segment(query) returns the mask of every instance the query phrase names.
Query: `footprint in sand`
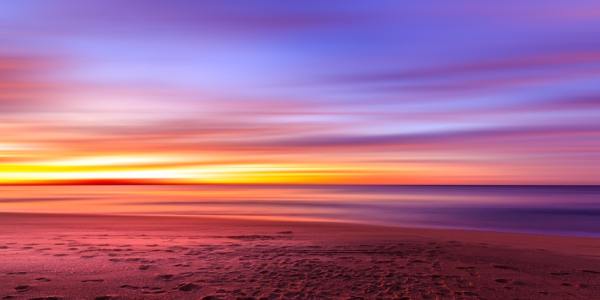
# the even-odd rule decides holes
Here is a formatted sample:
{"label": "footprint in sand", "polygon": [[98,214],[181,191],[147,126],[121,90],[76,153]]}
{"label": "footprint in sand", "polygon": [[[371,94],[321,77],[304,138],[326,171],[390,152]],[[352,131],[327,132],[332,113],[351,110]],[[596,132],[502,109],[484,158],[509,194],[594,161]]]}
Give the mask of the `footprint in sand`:
{"label": "footprint in sand", "polygon": [[190,267],[190,264],[188,263],[179,263],[172,266],[179,267]]}
{"label": "footprint in sand", "polygon": [[178,290],[187,292],[196,290],[200,288],[201,287],[193,283],[182,283],[175,288],[178,289]]}
{"label": "footprint in sand", "polygon": [[512,282],[513,285],[520,286],[525,286],[528,284],[525,282],[520,280],[516,280]]}
{"label": "footprint in sand", "polygon": [[28,273],[26,272],[21,271],[17,272],[8,272],[7,275],[25,275]]}
{"label": "footprint in sand", "polygon": [[31,287],[27,285],[19,285],[15,287],[15,290],[18,292],[25,292],[31,289]]}
{"label": "footprint in sand", "polygon": [[120,288],[129,289],[135,290],[139,289],[139,287],[131,285],[125,284],[126,285],[121,285]]}
{"label": "footprint in sand", "polygon": [[514,267],[503,265],[493,265],[493,267],[498,269],[509,270],[518,271],[518,269]]}
{"label": "footprint in sand", "polygon": [[173,279],[174,275],[170,274],[163,274],[156,276],[156,279],[165,281],[169,281]]}
{"label": "footprint in sand", "polygon": [[37,281],[43,282],[47,282],[51,281],[50,279],[43,277],[38,278],[34,279]]}
{"label": "footprint in sand", "polygon": [[142,258],[128,258],[124,260],[127,262],[138,262],[142,260]]}
{"label": "footprint in sand", "polygon": [[163,294],[167,292],[159,288],[157,289],[152,289],[149,291],[145,291],[141,292],[144,294]]}

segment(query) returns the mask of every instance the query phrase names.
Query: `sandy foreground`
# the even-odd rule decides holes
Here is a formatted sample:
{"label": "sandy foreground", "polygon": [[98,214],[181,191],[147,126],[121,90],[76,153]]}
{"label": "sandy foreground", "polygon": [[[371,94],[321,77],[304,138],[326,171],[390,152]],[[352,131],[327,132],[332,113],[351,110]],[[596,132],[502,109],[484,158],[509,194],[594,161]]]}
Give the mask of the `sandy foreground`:
{"label": "sandy foreground", "polygon": [[262,221],[199,218],[0,214],[0,299],[600,299],[600,239],[493,233],[468,231],[412,229],[330,223]]}

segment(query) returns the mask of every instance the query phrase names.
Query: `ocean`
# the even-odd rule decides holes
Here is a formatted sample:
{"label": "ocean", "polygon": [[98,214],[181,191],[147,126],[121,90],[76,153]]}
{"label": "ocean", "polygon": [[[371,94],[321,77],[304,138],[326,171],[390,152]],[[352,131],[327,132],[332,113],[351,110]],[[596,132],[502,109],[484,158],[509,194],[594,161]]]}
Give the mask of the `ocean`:
{"label": "ocean", "polygon": [[519,232],[600,237],[600,186],[408,186],[354,185],[147,185],[85,186],[0,186],[0,212],[66,213],[137,215],[204,216],[235,218],[347,222],[412,227],[471,229],[509,232]]}

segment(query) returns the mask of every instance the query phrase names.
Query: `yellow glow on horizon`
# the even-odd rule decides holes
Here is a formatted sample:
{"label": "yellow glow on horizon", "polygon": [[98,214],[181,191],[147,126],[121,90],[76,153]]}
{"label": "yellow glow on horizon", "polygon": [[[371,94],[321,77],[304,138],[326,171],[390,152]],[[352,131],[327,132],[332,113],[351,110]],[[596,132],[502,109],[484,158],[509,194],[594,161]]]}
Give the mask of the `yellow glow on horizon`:
{"label": "yellow glow on horizon", "polygon": [[[39,182],[65,180],[127,179],[140,180],[168,180],[183,183],[305,183],[328,182],[342,175],[351,173],[356,170],[356,166],[339,167],[310,165],[288,164],[239,164],[217,165],[191,165],[174,167],[167,164],[163,167],[137,165],[133,163],[156,163],[157,160],[140,158],[131,160],[124,157],[106,160],[98,158],[81,160],[75,160],[55,161],[36,164],[22,164],[0,165],[0,183],[16,183]],[[127,163],[123,166],[119,163]]]}
{"label": "yellow glow on horizon", "polygon": [[[129,152],[92,155],[69,155],[65,153],[47,153],[46,157],[33,155],[28,160],[10,153],[5,163],[0,163],[0,184],[14,184],[68,182],[92,182],[96,181],[148,183],[215,184],[347,184],[428,183],[451,182],[446,174],[461,174],[475,178],[476,174],[482,174],[482,169],[448,165],[369,163],[340,159],[336,157],[316,159],[312,161],[302,161],[289,157],[275,157],[259,156],[244,158],[234,154],[223,152],[194,153],[190,152],[168,152],[139,153]],[[438,171],[435,175],[433,169]]]}
{"label": "yellow glow on horizon", "polygon": [[162,155],[163,156],[155,155],[140,155],[136,156],[130,155],[113,155],[111,156],[102,156],[82,157],[63,159],[47,161],[36,163],[36,165],[43,166],[108,166],[131,165],[157,164],[160,163],[171,163],[185,161],[185,158]]}

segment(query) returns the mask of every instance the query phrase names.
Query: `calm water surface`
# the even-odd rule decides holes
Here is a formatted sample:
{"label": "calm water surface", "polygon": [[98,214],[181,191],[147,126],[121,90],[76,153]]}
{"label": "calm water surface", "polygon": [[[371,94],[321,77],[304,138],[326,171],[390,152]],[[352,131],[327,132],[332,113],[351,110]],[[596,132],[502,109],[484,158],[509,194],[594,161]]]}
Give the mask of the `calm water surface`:
{"label": "calm water surface", "polygon": [[284,219],[341,221],[423,227],[460,228],[591,236],[600,236],[600,186],[35,186],[0,187],[0,212],[41,212],[123,214],[180,215],[214,216],[271,219]]}

